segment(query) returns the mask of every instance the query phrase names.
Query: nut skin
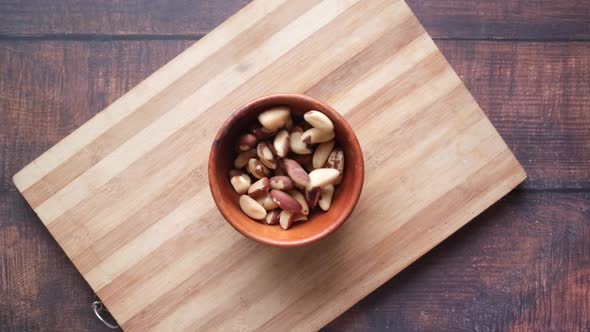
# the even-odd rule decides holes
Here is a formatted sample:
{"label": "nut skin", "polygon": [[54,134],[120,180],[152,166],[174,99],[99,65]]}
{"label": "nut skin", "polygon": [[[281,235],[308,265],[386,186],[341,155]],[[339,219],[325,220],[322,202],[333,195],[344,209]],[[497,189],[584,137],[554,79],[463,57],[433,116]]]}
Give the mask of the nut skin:
{"label": "nut skin", "polygon": [[298,201],[301,206],[302,207],[300,211],[301,214],[307,216],[309,213],[309,207],[307,202],[304,196],[300,191],[296,190],[291,190],[287,193],[296,200]]}
{"label": "nut skin", "polygon": [[239,137],[238,138],[238,147],[239,151],[247,151],[255,147],[256,145],[257,139],[254,135],[250,134],[246,134]]}
{"label": "nut skin", "polygon": [[307,216],[303,215],[300,213],[295,213],[287,211],[281,211],[279,218],[279,222],[282,229],[286,230],[292,227],[292,225],[296,222],[302,221],[306,221],[307,220]]}
{"label": "nut skin", "polygon": [[330,154],[326,163],[323,167],[329,168],[333,168],[337,170],[341,173],[343,173],[344,167],[344,154],[342,149],[338,147],[333,150]]}
{"label": "nut skin", "polygon": [[263,141],[258,144],[256,149],[257,155],[261,163],[265,166],[270,169],[276,169],[277,163],[277,161],[273,153],[271,148],[268,143]]}
{"label": "nut skin", "polygon": [[273,225],[279,223],[281,211],[280,209],[275,209],[273,210],[268,212],[268,213],[265,219],[266,224],[271,225]]}
{"label": "nut skin", "polygon": [[287,176],[282,176],[278,175],[271,178],[270,179],[270,188],[272,189],[276,189],[286,191],[292,189],[294,186],[294,182]]}
{"label": "nut skin", "polygon": [[248,216],[253,219],[258,220],[263,220],[266,218],[267,214],[266,210],[254,199],[247,195],[241,195],[239,200],[239,204],[242,211]]}
{"label": "nut skin", "polygon": [[269,175],[270,173],[269,169],[261,163],[258,159],[252,158],[248,160],[248,170],[255,178],[260,179]]}
{"label": "nut skin", "polygon": [[230,182],[235,191],[239,194],[245,194],[248,190],[248,189],[251,185],[251,180],[249,176],[241,171],[237,170],[232,170],[229,172],[230,178]]}
{"label": "nut skin", "polygon": [[264,209],[268,211],[276,209],[279,207],[277,203],[273,200],[270,194],[271,193],[266,193],[264,196],[256,199],[258,203],[262,205]]}
{"label": "nut skin", "polygon": [[244,173],[243,171],[234,169],[235,170],[230,170],[229,173],[230,178],[243,175]]}
{"label": "nut skin", "polygon": [[340,176],[340,172],[338,170],[331,168],[320,168],[310,172],[309,176],[310,180],[309,185],[311,187],[322,187],[328,185],[335,184],[338,180]]}
{"label": "nut skin", "polygon": [[236,169],[240,169],[246,167],[248,163],[249,159],[254,157],[257,155],[255,149],[251,149],[247,151],[240,152],[234,161],[234,166]]}
{"label": "nut skin", "polygon": [[319,186],[314,188],[310,188],[305,191],[305,196],[308,203],[309,208],[312,209],[317,205],[320,197],[320,190]]}
{"label": "nut skin", "polygon": [[293,225],[295,213],[283,210],[280,214],[279,221],[280,225],[283,230],[287,230],[288,229]]}
{"label": "nut skin", "polygon": [[288,131],[286,130],[280,130],[275,137],[273,142],[273,146],[277,156],[282,158],[286,157],[290,150],[290,136]]}
{"label": "nut skin", "polygon": [[312,161],[313,169],[323,168],[328,159],[335,145],[335,141],[331,139],[331,141],[319,144],[315,151],[313,155]]}
{"label": "nut skin", "polygon": [[[301,129],[298,127],[295,127],[291,133],[290,138],[290,150],[298,154],[310,154],[314,151],[308,146],[308,144],[304,143],[302,139],[303,133],[299,131]],[[298,129],[299,128],[299,130],[295,130]]]}
{"label": "nut skin", "polygon": [[328,116],[316,110],[312,110],[304,113],[304,120],[312,126],[319,129],[324,130],[329,130],[333,131],[334,127],[333,123]]}
{"label": "nut skin", "polygon": [[311,128],[304,132],[301,137],[302,142],[306,144],[314,144],[327,142],[334,139],[335,135],[334,130],[323,130],[316,128]]}
{"label": "nut skin", "polygon": [[269,179],[266,177],[264,177],[252,184],[249,188],[247,192],[252,198],[257,199],[262,197],[266,195],[269,191],[270,186],[269,185]]}
{"label": "nut skin", "polygon": [[310,182],[310,178],[306,171],[295,161],[291,159],[283,159],[283,165],[287,173],[296,185],[306,188]]}
{"label": "nut skin", "polygon": [[290,118],[290,109],[285,106],[278,106],[270,109],[259,114],[258,119],[262,126],[268,130],[274,132],[286,125]]}
{"label": "nut skin", "polygon": [[345,161],[344,158],[344,153],[342,149],[338,147],[333,150],[330,154],[327,161],[324,166],[324,167],[329,168],[333,168],[339,171],[341,175],[340,175],[339,179],[334,183],[339,185],[342,180],[344,168]]}
{"label": "nut skin", "polygon": [[279,206],[282,209],[289,212],[301,212],[302,208],[301,204],[294,198],[288,194],[284,192],[279,190],[273,189],[271,192],[271,197]]}
{"label": "nut skin", "polygon": [[318,202],[321,209],[327,212],[330,208],[335,189],[333,185],[326,185],[320,189],[320,198]]}

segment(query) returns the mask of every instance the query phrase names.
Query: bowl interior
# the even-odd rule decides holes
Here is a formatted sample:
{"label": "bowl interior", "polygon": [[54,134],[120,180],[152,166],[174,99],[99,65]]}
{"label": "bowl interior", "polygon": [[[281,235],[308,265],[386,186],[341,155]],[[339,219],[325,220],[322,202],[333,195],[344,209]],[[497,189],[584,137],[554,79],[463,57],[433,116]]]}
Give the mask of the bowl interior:
{"label": "bowl interior", "polygon": [[[335,111],[328,106],[307,96],[299,95],[275,95],[258,99],[244,106],[230,117],[224,124],[218,133],[211,150],[209,162],[209,181],[214,199],[221,213],[233,227],[246,236],[257,241],[270,245],[282,247],[291,247],[303,245],[320,239],[331,233],[343,223],[353,210],[360,195],[364,176],[364,165],[361,149],[354,133],[346,121]],[[306,112],[313,109],[320,111],[330,117],[334,124],[337,144],[343,148],[345,157],[345,169],[342,183],[336,187],[331,207],[327,212],[318,212],[311,214],[308,221],[296,223],[287,231],[282,230],[279,225],[266,225],[252,220],[241,211],[238,204],[239,196],[233,189],[230,183],[228,173],[233,167],[233,161],[236,157],[235,146],[237,138],[240,134],[247,132],[248,127],[257,121],[257,115],[271,106],[284,105],[289,106],[293,114],[300,117]]]}

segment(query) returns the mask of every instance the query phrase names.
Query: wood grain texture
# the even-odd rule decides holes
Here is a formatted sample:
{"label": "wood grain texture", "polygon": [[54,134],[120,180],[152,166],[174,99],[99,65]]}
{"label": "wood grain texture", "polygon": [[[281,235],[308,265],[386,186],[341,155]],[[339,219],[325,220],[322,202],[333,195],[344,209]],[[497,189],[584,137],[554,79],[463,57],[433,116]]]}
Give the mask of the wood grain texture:
{"label": "wood grain texture", "polygon": [[158,36],[175,35],[204,35],[220,24],[227,18],[249,3],[249,0],[226,0],[221,3],[214,0],[196,1],[184,0],[171,2],[164,0],[119,0],[106,2],[96,1],[77,1],[73,0],[44,2],[41,6],[38,2],[33,1],[5,0],[0,5],[0,34],[7,35],[34,36],[71,34],[92,35],[154,35]]}
{"label": "wood grain texture", "polygon": [[514,43],[455,41],[439,41],[438,44],[496,127],[527,171],[528,177],[524,187],[534,189],[590,189],[590,43]]}
{"label": "wood grain texture", "polygon": [[[514,43],[475,41],[436,41],[438,45],[528,173],[524,187],[538,190],[543,189],[562,190],[590,188],[590,145],[584,143],[590,141],[590,111],[590,84],[587,78],[590,74],[590,43],[542,43],[530,42]],[[191,41],[102,41],[80,42],[48,41],[25,42],[9,41],[0,42],[0,62],[6,65],[5,75],[0,76],[0,131],[0,191],[17,191],[11,180],[12,175],[144,79],[190,45]],[[336,84],[340,81],[335,78],[331,84]]]}
{"label": "wood grain texture", "polygon": [[101,331],[101,325],[90,309],[90,304],[97,299],[96,297],[55,241],[45,229],[39,227],[39,220],[18,192],[0,192],[0,330],[12,332],[31,331]]}
{"label": "wood grain texture", "polygon": [[[507,196],[434,249],[328,325],[324,331],[381,331],[387,328],[397,331],[516,330],[561,330],[579,331],[589,328],[590,262],[588,258],[589,243],[590,195],[586,193],[554,193],[517,190]],[[50,234],[40,227],[38,219],[19,193],[0,193],[0,327],[1,331],[14,332],[41,330],[109,331],[91,313],[88,306],[95,298],[94,292],[82,279]]]}
{"label": "wood grain texture", "polygon": [[5,41],[0,43],[0,62],[3,66],[3,75],[0,75],[0,114],[0,191],[16,191],[11,178],[17,171],[76,129],[193,43],[186,41],[160,41],[94,42],[90,43],[74,42],[41,42]]}
{"label": "wood grain texture", "polygon": [[578,1],[560,0],[556,1],[540,0],[521,1],[517,0],[498,1],[494,0],[408,0],[410,5],[422,23],[434,38],[483,39],[517,39],[551,40],[556,39],[571,40],[582,39],[587,41],[590,37],[590,4],[586,1]]}
{"label": "wood grain texture", "polygon": [[[478,106],[402,1],[308,1],[290,2],[254,2],[36,160],[15,177],[15,183],[82,274],[126,330],[256,328],[269,329],[315,329],[325,324],[448,236],[523,180],[524,172]],[[367,164],[366,193],[350,221],[335,235],[315,245],[291,251],[263,247],[241,237],[221,220],[211,203],[204,174],[208,147],[218,125],[239,105],[262,94],[281,91],[306,92],[331,104],[348,118],[364,147]],[[103,251],[101,243],[117,233],[123,237]],[[391,51],[388,57],[379,50],[385,47]],[[370,64],[359,70],[357,63]]]}
{"label": "wood grain texture", "polygon": [[[587,134],[587,101],[583,98],[590,90],[584,90],[578,95],[568,93],[575,87],[584,87],[588,66],[581,65],[589,58],[587,44],[539,43],[463,42],[437,41],[440,47],[524,165],[530,175],[524,187],[545,188],[568,188],[585,183],[588,168],[583,157],[588,151],[580,135]],[[8,105],[0,115],[20,122],[0,121],[2,137],[14,139],[0,141],[3,146],[3,191],[15,190],[9,177],[49,146],[56,142],[186,47],[190,42],[172,41],[63,43],[61,42],[3,42],[1,61],[17,67],[0,78],[3,87],[0,92],[3,105]],[[101,326],[87,309],[93,298],[91,290],[84,283],[47,232],[37,227],[38,221],[23,201],[13,193],[13,199],[1,199],[8,204],[2,215],[2,251],[17,253],[6,260],[3,289],[11,295],[1,311],[15,313],[17,319],[1,319],[0,330],[20,331],[42,326],[57,330],[72,326],[77,330],[100,330]],[[409,302],[438,319],[442,329],[474,329],[482,317],[490,317],[489,325],[497,316],[483,315],[488,312],[502,312],[503,298],[499,294],[491,293],[488,307],[468,311],[469,303],[461,302],[460,317],[441,324],[447,309],[437,305],[444,297],[464,293],[464,285],[458,282],[445,282],[446,291],[421,300],[416,299],[394,280],[376,292],[364,305],[353,308],[337,321],[337,328],[353,327],[377,329],[404,317],[399,330],[426,329],[430,321],[417,314],[409,314],[402,310]],[[420,278],[425,270],[410,268],[409,280],[420,279],[423,285],[437,284],[440,278],[462,277],[469,267],[458,260],[445,260],[444,265],[451,264],[450,271],[443,274],[437,269],[429,270],[429,277]],[[561,316],[566,312],[551,308],[549,300],[534,302],[544,293],[538,292],[518,300],[535,304],[534,315],[520,318],[525,324],[542,328],[547,320],[537,321],[537,317]],[[496,265],[479,266],[481,275],[489,274],[486,284],[482,282],[473,287],[481,293],[515,282],[492,272]],[[535,287],[543,280],[548,284],[559,284],[566,299],[579,293],[572,282],[542,278],[544,274],[537,274],[517,284]],[[527,95],[528,87],[535,90],[547,91],[553,88],[551,99],[558,103],[551,108],[561,114],[541,121],[535,110],[546,106],[541,94]],[[506,229],[510,237],[498,241],[499,245],[484,252],[468,247],[465,252],[474,252],[474,260],[480,255],[500,256],[502,248],[517,240],[517,235]],[[73,96],[68,93],[67,83],[88,68],[90,84],[78,85],[80,92]],[[533,247],[528,255],[537,254],[546,274],[553,271],[555,264],[550,262],[546,247]],[[528,202],[536,202],[529,193],[522,193],[513,213],[523,210],[517,220],[527,220]],[[531,64],[545,79],[530,81],[526,73],[514,74],[519,63]],[[519,93],[510,95],[510,107],[493,107],[494,101],[502,99],[510,89]],[[541,241],[546,237],[562,239],[565,235],[547,229],[534,235]],[[566,251],[573,247],[567,242],[554,240],[552,250]],[[550,223],[561,221],[566,208],[553,211]],[[448,255],[446,250],[430,258],[428,265]],[[30,239],[12,241],[15,231]],[[472,237],[469,225],[462,235],[465,240]],[[95,105],[90,108],[75,108],[76,103]],[[508,75],[500,80],[491,75],[500,72]],[[541,141],[526,138],[540,135],[548,138]],[[52,82],[60,82],[59,89],[50,89]],[[526,229],[521,223],[515,223],[511,228]],[[478,234],[472,241],[480,241],[486,234]],[[498,61],[499,54],[513,61]],[[524,127],[519,127],[523,118],[530,122]],[[511,262],[507,262],[501,268],[509,271]],[[63,57],[68,58],[69,66],[65,66]],[[35,88],[39,82],[46,85],[42,88]],[[58,122],[61,117],[73,122]],[[568,162],[579,166],[566,168]],[[21,296],[14,295],[18,291],[26,292]],[[579,148],[560,151],[569,146]],[[50,295],[37,291],[44,288]],[[25,93],[19,93],[19,88],[26,88]],[[494,215],[484,220],[496,220]],[[576,120],[564,121],[571,116]]]}
{"label": "wood grain texture", "polygon": [[[61,36],[65,38],[90,38],[109,35],[134,38],[148,37],[195,38],[208,32],[250,1],[246,0],[226,0],[222,2],[213,0],[183,1],[120,0],[107,2],[95,1],[77,1],[67,0],[46,2],[40,5],[36,2],[11,0],[0,3],[0,35],[11,36],[36,36],[50,38]],[[590,24],[587,19],[590,14],[590,5],[585,1],[560,0],[556,1],[540,0],[525,1],[513,0],[496,1],[492,0],[407,0],[409,4],[431,35],[436,38],[542,39],[590,39]]]}
{"label": "wood grain texture", "polygon": [[506,197],[433,250],[327,326],[325,331],[381,331],[385,329],[396,331],[585,331],[590,328],[590,229],[590,193],[567,193],[534,192],[517,190]]}

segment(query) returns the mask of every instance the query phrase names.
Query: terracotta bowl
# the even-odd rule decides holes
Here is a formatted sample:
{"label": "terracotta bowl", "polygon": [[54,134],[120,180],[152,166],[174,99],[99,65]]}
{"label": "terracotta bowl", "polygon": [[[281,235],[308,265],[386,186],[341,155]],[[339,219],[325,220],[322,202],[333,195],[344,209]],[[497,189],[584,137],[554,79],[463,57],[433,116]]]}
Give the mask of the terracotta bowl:
{"label": "terracotta bowl", "polygon": [[[329,106],[308,96],[295,94],[281,94],[262,97],[243,106],[228,118],[218,132],[213,143],[208,162],[208,173],[210,188],[215,202],[222,215],[234,228],[247,237],[264,244],[279,247],[293,247],[302,246],[320,240],[333,232],[344,223],[355,207],[361,193],[364,177],[364,162],[362,152],[358,141],[352,129],[342,116]],[[345,164],[343,181],[336,188],[331,207],[328,212],[316,212],[311,214],[308,221],[296,223],[293,227],[286,231],[281,229],[279,225],[267,225],[254,221],[241,211],[238,203],[239,197],[230,184],[228,172],[233,168],[233,161],[236,156],[235,146],[237,137],[246,132],[248,127],[257,121],[258,114],[272,106],[285,105],[290,107],[293,114],[301,117],[306,112],[313,109],[323,112],[334,122],[337,144],[343,148],[345,157]]]}

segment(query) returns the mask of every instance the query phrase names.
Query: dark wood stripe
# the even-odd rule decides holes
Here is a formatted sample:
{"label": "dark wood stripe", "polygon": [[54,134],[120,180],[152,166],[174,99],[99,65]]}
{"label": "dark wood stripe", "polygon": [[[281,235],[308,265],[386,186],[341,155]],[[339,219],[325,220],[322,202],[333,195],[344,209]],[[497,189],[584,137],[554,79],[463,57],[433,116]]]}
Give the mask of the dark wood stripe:
{"label": "dark wood stripe", "polygon": [[[162,176],[170,176],[169,182],[174,182],[192,173],[194,174],[193,180],[200,188],[207,184],[206,169],[195,169],[193,164],[201,160],[201,151],[183,141],[180,135],[166,146],[159,146],[155,152],[148,154],[142,158],[142,162],[137,162],[133,164],[117,177],[114,178],[105,185],[97,189],[90,198],[81,202],[63,214],[47,226],[56,239],[68,254],[75,257],[82,251],[90,246],[95,239],[86,239],[86,241],[80,241],[81,231],[87,225],[95,230],[92,234],[95,236],[99,234],[97,228],[117,222],[119,227],[124,220],[112,220],[111,215],[121,209],[129,209],[134,206],[139,211],[143,205],[149,203],[150,199],[146,197],[139,201],[137,196],[153,183],[157,183],[157,186],[165,187],[170,184],[162,182]],[[179,156],[172,163],[165,155]],[[101,202],[102,209],[97,212],[96,207],[97,200]],[[176,168],[176,163],[185,163],[181,170]],[[105,230],[105,234],[110,231]]]}
{"label": "dark wood stripe", "polygon": [[[170,111],[181,101],[195,92],[212,78],[238,59],[243,57],[309,9],[321,0],[302,0],[295,2],[289,1],[275,10],[249,29],[242,32],[216,52],[189,70],[180,78],[98,137],[92,142],[57,167],[23,192],[30,205],[35,208],[86,171],[147,126]],[[51,182],[51,186],[46,185]]]}
{"label": "dark wood stripe", "polygon": [[400,24],[392,27],[381,37],[374,42],[361,52],[351,58],[328,75],[326,75],[319,81],[305,91],[306,94],[325,101],[341,91],[349,89],[354,85],[358,83],[360,79],[372,70],[379,67],[386,61],[392,57],[400,50],[414,41],[424,33],[419,23],[414,16],[410,16]]}
{"label": "dark wood stripe", "polygon": [[[218,280],[222,278],[229,273],[237,270],[235,269],[249,263],[242,258],[250,253],[253,254],[275,250],[281,250],[262,246],[253,241],[244,238],[231,245],[225,250],[200,268],[198,272],[192,275],[191,277],[139,312],[133,317],[125,322],[123,327],[127,329],[142,331],[152,328],[176,309],[202,291],[202,289],[206,289],[220,285]],[[259,271],[261,275],[266,271]]]}
{"label": "dark wood stripe", "polygon": [[[149,256],[142,259],[134,264],[134,268],[141,268],[142,271],[151,271],[151,276],[144,273],[137,273],[136,269],[131,268],[126,270],[123,274],[117,277],[116,282],[112,282],[100,289],[96,290],[98,295],[103,299],[112,301],[123,297],[128,292],[132,290],[131,286],[136,285],[141,281],[149,280],[153,276],[167,267],[166,262],[170,262],[179,259],[179,253],[186,253],[194,250],[202,244],[207,244],[210,239],[206,236],[196,237],[195,234],[202,233],[212,233],[219,232],[228,226],[223,220],[219,212],[216,207],[211,207],[200,216],[192,224],[172,238],[168,240]],[[208,232],[203,232],[204,228]]]}
{"label": "dark wood stripe", "polygon": [[[361,128],[362,125],[379,116],[387,107],[392,101],[401,99],[408,94],[408,91],[413,91],[428,84],[429,81],[446,71],[448,68],[445,58],[438,52],[434,52],[416,64],[411,70],[411,75],[401,75],[375,91],[371,96],[367,98],[360,104],[355,106],[352,110],[347,113],[347,119],[350,123],[354,123],[356,128]],[[374,111],[366,114],[359,110],[370,109]]]}
{"label": "dark wood stripe", "polygon": [[[151,279],[166,269],[172,264],[188,253],[194,253],[198,251],[206,251],[210,243],[212,235],[218,236],[222,233],[235,235],[235,238],[239,241],[249,241],[238,234],[224,221],[216,207],[213,207],[204,213],[189,226],[181,232],[158,247],[158,249],[139,261],[116,278],[110,283],[99,289],[95,289],[98,296],[104,301],[106,305],[116,309],[118,303],[126,298],[143,283]],[[210,257],[211,261],[218,265],[217,257]],[[146,303],[142,302],[143,307],[148,307],[151,303]],[[142,309],[137,308],[136,312],[141,312]],[[150,271],[149,275],[144,271]],[[119,323],[126,323],[125,320]],[[138,274],[138,270],[143,271]],[[159,299],[153,303],[159,302]]]}
{"label": "dark wood stripe", "polygon": [[[403,125],[392,127],[390,131],[384,133],[388,139],[382,139],[378,141],[367,142],[367,144],[380,144],[392,147],[383,151],[377,156],[369,153],[365,156],[366,160],[377,158],[384,161],[401,156],[409,151],[421,153],[417,159],[423,160],[450,143],[452,136],[449,131],[461,132],[481,120],[485,116],[478,111],[478,105],[465,91],[463,86],[459,86],[453,91],[428,105],[417,114],[404,121]],[[428,133],[428,136],[439,137],[428,145],[411,139],[416,132]],[[381,162],[366,165],[366,171],[376,171],[383,166]],[[446,123],[449,117],[453,117],[453,124]],[[393,112],[395,109],[387,109],[386,112]]]}
{"label": "dark wood stripe", "polygon": [[168,215],[175,209],[203,189],[201,185],[202,177],[197,170],[189,173],[185,176],[181,176],[171,181],[161,190],[161,194],[156,196],[145,204],[139,211],[125,220],[117,227],[111,230],[100,238],[96,239],[84,250],[72,258],[80,272],[84,274],[88,272],[123,247],[150,227]]}

